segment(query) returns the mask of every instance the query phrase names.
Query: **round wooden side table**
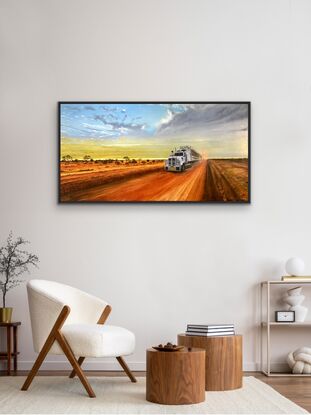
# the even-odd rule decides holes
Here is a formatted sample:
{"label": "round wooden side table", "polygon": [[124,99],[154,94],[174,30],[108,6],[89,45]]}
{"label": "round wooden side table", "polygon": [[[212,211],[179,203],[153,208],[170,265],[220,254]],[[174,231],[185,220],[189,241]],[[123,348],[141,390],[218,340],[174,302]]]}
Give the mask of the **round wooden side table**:
{"label": "round wooden side table", "polygon": [[193,348],[191,349],[185,348],[179,351],[170,352],[151,349],[147,349],[146,399],[151,402],[162,404],[172,405],[191,404],[203,402],[205,399],[205,350]]}
{"label": "round wooden side table", "polygon": [[199,347],[205,349],[206,353],[206,361],[205,380],[206,384],[205,389],[208,391],[223,391],[237,389],[242,387],[242,335],[224,336],[216,336],[212,337],[202,336],[191,336],[184,334],[178,334],[178,345],[182,345],[188,347]]}

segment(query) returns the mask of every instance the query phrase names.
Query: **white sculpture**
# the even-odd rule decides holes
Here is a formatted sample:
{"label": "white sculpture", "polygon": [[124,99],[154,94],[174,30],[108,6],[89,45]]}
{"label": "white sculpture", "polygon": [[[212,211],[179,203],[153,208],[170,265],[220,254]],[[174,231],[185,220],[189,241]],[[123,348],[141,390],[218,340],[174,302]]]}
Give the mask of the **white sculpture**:
{"label": "white sculpture", "polygon": [[301,305],[305,298],[305,296],[301,295],[302,287],[296,287],[287,291],[287,295],[283,298],[284,302],[287,304],[288,310],[295,311],[295,322],[301,322],[305,321],[308,312],[308,308],[304,306]]}
{"label": "white sculpture", "polygon": [[288,354],[287,358],[287,362],[292,371],[292,373],[297,374],[311,374],[311,348],[306,347],[302,347]]}

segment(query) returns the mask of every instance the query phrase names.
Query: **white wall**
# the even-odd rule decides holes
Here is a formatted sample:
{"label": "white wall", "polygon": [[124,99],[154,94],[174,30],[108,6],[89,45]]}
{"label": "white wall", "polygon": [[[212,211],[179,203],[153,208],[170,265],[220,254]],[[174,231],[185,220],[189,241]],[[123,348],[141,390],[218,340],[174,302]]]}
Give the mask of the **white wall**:
{"label": "white wall", "polygon": [[[177,333],[183,331],[187,322],[234,322],[244,337],[244,367],[253,370],[259,359],[258,324],[258,282],[265,279],[278,279],[282,272],[282,261],[296,254],[306,260],[306,273],[311,273],[310,242],[310,144],[311,2],[307,0],[286,1],[282,0],[147,0],[0,0],[0,74],[0,137],[1,141],[0,168],[1,191],[0,204],[1,242],[11,229],[31,241],[31,249],[41,257],[40,269],[32,273],[31,277],[51,279],[74,285],[107,299],[114,306],[110,323],[126,326],[137,334],[137,351],[129,360],[134,368],[144,368],[145,348],[153,344],[174,339]],[[58,100],[250,100],[252,104],[252,204],[244,206],[206,205],[57,205],[57,105]],[[9,304],[15,307],[15,319],[22,320],[20,368],[28,368],[35,357],[32,348],[25,285],[8,294]],[[96,367],[115,367],[109,362]],[[64,367],[61,362],[53,368]]]}

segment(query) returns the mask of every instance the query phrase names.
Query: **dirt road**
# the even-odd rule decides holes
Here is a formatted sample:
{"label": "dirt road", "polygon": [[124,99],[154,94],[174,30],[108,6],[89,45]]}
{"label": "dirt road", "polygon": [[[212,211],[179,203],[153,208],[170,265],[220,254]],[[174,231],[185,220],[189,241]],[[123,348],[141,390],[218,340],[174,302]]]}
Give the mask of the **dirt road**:
{"label": "dirt road", "polygon": [[208,160],[206,175],[206,188],[204,198],[205,201],[242,201],[246,202],[248,199],[248,163],[246,159],[234,160],[218,159],[220,160]]}
{"label": "dirt road", "polygon": [[152,165],[131,167],[119,166],[109,167],[106,172],[102,166],[99,171],[76,171],[68,165],[71,170],[62,176],[62,201],[91,201],[95,202],[104,201],[129,202],[142,201],[157,201],[161,202],[172,201],[205,202],[211,201],[216,202],[248,202],[248,159],[211,159],[202,161],[183,172],[167,172],[163,170],[163,163]]}
{"label": "dirt road", "polygon": [[205,192],[206,170],[207,161],[204,160],[184,172],[169,172],[163,171],[144,174],[140,177],[136,178],[128,179],[122,182],[106,184],[89,189],[78,191],[71,194],[68,200],[83,201],[177,201],[202,201]]}

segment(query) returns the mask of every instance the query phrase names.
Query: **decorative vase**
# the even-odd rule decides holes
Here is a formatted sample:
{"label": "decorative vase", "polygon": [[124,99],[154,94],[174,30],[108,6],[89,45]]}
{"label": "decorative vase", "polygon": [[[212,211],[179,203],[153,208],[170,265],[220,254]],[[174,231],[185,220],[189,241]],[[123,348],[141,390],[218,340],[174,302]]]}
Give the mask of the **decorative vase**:
{"label": "decorative vase", "polygon": [[305,321],[308,312],[308,308],[304,306],[301,305],[305,298],[305,296],[301,294],[302,288],[303,287],[296,287],[287,291],[287,295],[283,298],[284,302],[288,305],[288,310],[296,312],[295,313],[295,322],[301,322]]}
{"label": "decorative vase", "polygon": [[12,316],[13,308],[9,307],[4,307],[6,308],[1,307],[3,308],[0,308],[0,322],[3,323],[10,323],[11,321]]}
{"label": "decorative vase", "polygon": [[290,310],[295,311],[295,322],[304,322],[306,318],[308,312],[308,308],[304,306],[298,305],[299,306],[294,306],[290,308]]}

